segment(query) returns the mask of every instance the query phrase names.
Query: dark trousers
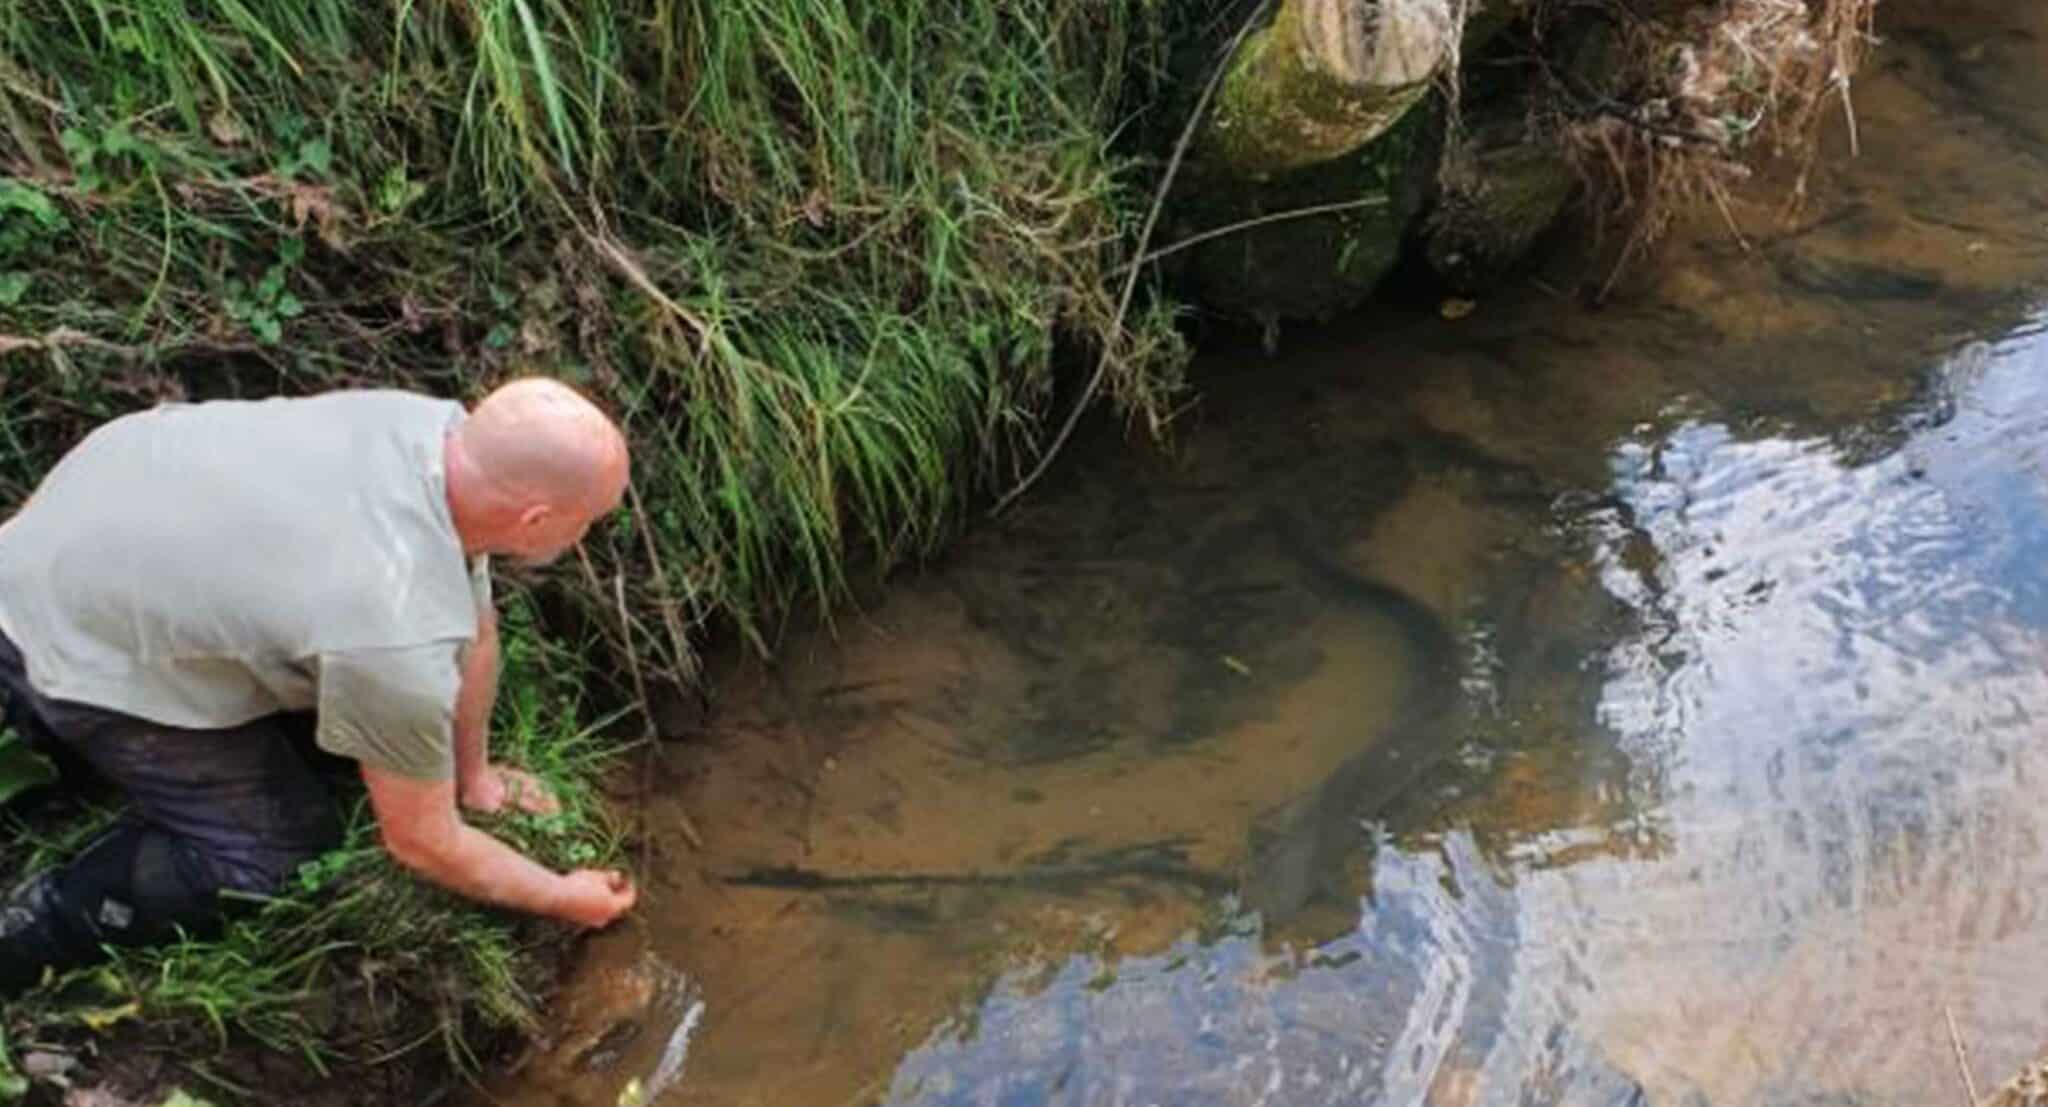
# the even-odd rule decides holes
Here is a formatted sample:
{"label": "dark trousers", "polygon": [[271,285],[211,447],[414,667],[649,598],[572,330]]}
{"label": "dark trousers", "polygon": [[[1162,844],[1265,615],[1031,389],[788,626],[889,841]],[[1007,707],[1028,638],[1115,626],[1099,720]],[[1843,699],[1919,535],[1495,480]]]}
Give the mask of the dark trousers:
{"label": "dark trousers", "polygon": [[330,780],[337,763],[314,747],[312,714],[278,714],[221,730],[191,730],[166,726],[108,710],[43,697],[28,685],[19,649],[0,633],[0,700],[15,731],[65,765],[82,766],[113,783],[128,799],[128,809],[116,824],[66,864],[21,883],[0,904],[0,992],[14,992],[40,978],[46,968],[61,971],[101,959],[101,947],[155,944],[183,932],[196,936],[215,934],[231,901],[221,899],[222,890],[265,895],[279,890],[300,865],[341,843],[342,826]]}

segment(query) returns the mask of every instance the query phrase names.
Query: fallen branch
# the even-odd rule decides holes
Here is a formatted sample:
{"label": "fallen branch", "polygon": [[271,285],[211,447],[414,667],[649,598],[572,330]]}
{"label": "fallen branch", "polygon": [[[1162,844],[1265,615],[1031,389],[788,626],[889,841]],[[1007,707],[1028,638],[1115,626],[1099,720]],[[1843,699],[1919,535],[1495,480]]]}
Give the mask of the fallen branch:
{"label": "fallen branch", "polygon": [[38,337],[0,333],[0,357],[23,351],[55,352],[67,349],[89,349],[110,354],[132,361],[159,359],[166,356],[188,353],[223,354],[262,354],[268,352],[267,348],[251,343],[197,341],[168,345],[148,343],[138,345],[115,342],[69,327],[59,327]]}
{"label": "fallen branch", "polygon": [[711,328],[706,321],[677,302],[657,285],[638,261],[611,233],[601,207],[593,202],[592,209],[596,229],[579,226],[586,240],[601,258],[622,276],[670,314],[688,326],[698,336],[700,357],[705,351],[711,339]]}
{"label": "fallen branch", "polygon": [[39,337],[0,334],[0,357],[23,351],[52,352],[70,348],[89,348],[138,361],[154,352],[152,347],[126,345],[103,339],[69,327],[59,327]]}

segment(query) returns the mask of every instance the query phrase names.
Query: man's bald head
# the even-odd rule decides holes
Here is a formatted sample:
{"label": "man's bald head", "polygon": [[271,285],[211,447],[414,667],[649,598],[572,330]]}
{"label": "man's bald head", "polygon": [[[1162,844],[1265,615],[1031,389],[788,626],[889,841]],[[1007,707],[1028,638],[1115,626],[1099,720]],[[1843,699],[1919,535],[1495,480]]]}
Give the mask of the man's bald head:
{"label": "man's bald head", "polygon": [[549,378],[531,377],[513,381],[489,393],[449,437],[447,456],[449,502],[465,544],[476,552],[504,552],[532,561],[549,562],[577,542],[592,521],[617,507],[629,476],[628,446],[617,425],[588,399],[566,384]]}

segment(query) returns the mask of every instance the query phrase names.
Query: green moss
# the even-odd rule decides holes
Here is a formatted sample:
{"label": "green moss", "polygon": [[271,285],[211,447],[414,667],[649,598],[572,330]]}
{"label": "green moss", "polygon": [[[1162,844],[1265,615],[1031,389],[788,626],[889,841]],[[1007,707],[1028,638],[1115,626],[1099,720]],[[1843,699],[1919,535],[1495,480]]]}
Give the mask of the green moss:
{"label": "green moss", "polygon": [[1177,234],[1317,205],[1364,198],[1378,198],[1380,204],[1331,214],[1269,223],[1216,239],[1190,251],[1182,274],[1190,293],[1214,311],[1257,322],[1325,319],[1360,305],[1399,261],[1410,225],[1422,207],[1433,178],[1443,118],[1433,100],[1427,102],[1354,154],[1253,184],[1215,177],[1203,179],[1199,201],[1184,212]]}

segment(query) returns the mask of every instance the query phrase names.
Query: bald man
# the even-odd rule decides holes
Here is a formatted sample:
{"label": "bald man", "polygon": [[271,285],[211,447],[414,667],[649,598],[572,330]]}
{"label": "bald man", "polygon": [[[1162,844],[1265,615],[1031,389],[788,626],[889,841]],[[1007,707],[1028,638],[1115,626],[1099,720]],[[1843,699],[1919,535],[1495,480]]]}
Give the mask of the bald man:
{"label": "bald man", "polygon": [[124,819],[66,865],[22,883],[0,906],[0,990],[96,959],[103,944],[141,945],[218,926],[222,892],[275,893],[306,862],[340,843],[342,829],[327,767],[355,763],[390,855],[424,878],[480,901],[596,928],[632,907],[635,889],[619,872],[554,872],[465,821],[461,811],[554,810],[555,800],[538,780],[489,759],[487,725],[496,693],[499,651],[488,573],[491,555],[544,564],[562,555],[619,502],[629,476],[626,443],[614,423],[574,389],[549,379],[522,379],[496,389],[475,407],[394,390],[339,391],[309,398],[169,404],[107,422],[65,455],[0,533],[0,693],[9,723],[34,743],[115,783],[130,800]]}

